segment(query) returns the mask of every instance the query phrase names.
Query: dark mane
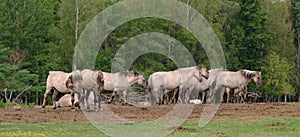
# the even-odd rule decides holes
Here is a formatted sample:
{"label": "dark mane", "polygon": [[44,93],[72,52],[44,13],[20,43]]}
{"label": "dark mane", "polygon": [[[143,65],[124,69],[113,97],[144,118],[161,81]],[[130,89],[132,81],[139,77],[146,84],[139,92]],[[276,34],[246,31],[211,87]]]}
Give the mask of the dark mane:
{"label": "dark mane", "polygon": [[119,72],[119,75],[127,77],[126,76],[129,74],[133,74],[135,76],[141,75],[137,72],[131,71],[122,71],[124,72]]}
{"label": "dark mane", "polygon": [[244,70],[239,70],[244,77],[248,79],[252,79],[256,74],[256,71]]}

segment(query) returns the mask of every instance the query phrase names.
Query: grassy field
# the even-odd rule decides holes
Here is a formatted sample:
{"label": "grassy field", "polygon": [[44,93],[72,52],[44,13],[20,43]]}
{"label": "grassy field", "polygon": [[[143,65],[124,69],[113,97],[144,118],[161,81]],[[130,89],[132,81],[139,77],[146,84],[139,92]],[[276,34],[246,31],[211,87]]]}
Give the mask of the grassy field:
{"label": "grassy field", "polygon": [[[168,135],[171,137],[188,137],[193,136],[197,137],[206,136],[211,136],[226,137],[233,136],[254,137],[258,136],[269,137],[299,137],[300,133],[300,117],[245,117],[241,118],[233,117],[228,117],[228,118],[219,120],[215,120],[210,123],[203,128],[199,128],[197,125],[197,120],[188,120],[191,122],[185,122],[182,126],[186,130],[175,131]],[[21,124],[19,123],[0,123],[0,136],[106,136],[102,133],[90,123],[74,122],[62,121],[58,121],[54,123]]]}

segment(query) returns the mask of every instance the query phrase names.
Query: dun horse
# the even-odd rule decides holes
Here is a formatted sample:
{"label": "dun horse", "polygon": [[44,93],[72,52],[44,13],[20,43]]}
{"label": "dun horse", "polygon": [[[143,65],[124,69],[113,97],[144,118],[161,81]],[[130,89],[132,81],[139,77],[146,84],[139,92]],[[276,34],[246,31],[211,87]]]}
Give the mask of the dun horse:
{"label": "dun horse", "polygon": [[256,71],[244,70],[240,70],[236,72],[227,71],[221,72],[217,77],[215,87],[213,88],[212,97],[210,98],[210,102],[212,102],[214,98],[214,97],[219,89],[219,88],[223,87],[221,92],[219,92],[220,94],[221,103],[223,100],[224,88],[236,89],[242,87],[247,87],[248,83],[253,79],[256,84],[256,85],[260,87],[262,85],[261,72]]}
{"label": "dun horse", "polygon": [[152,101],[152,103],[157,103],[162,104],[164,99],[164,95],[167,90],[172,90],[176,88],[179,88],[179,101],[181,101],[181,103],[188,103],[183,101],[180,96],[182,95],[182,91],[184,87],[190,79],[194,77],[198,80],[201,81],[201,76],[200,78],[199,71],[203,77],[208,77],[205,66],[202,65],[200,66],[185,68],[180,68],[173,71],[163,72],[156,72],[150,75],[148,82],[149,82],[149,91],[151,95]]}
{"label": "dun horse", "polygon": [[[97,110],[96,105],[97,100],[98,102],[98,108],[100,111],[101,97],[101,92],[103,91],[104,87],[104,80],[102,71],[98,70],[99,71],[94,71],[87,69],[85,69],[81,71],[82,79],[83,77],[82,87],[85,91],[86,89],[86,96],[85,98],[88,111],[90,109],[89,105],[88,98],[90,94],[90,91],[94,91],[94,110]],[[96,97],[97,94],[98,100]]]}
{"label": "dun horse", "polygon": [[112,95],[108,102],[111,103],[116,93],[121,92],[123,93],[124,102],[127,103],[127,95],[126,91],[130,85],[137,84],[143,87],[144,88],[146,88],[146,83],[144,75],[131,71],[127,71],[129,72],[125,72],[111,73],[103,72],[104,80],[104,90],[111,91],[113,91]]}
{"label": "dun horse", "polygon": [[76,70],[70,73],[66,73],[61,71],[50,71],[47,79],[46,90],[44,96],[43,104],[42,107],[44,111],[45,109],[46,101],[48,96],[50,93],[50,92],[54,91],[53,94],[52,98],[53,104],[53,109],[56,109],[56,103],[55,103],[58,92],[65,93],[71,93],[71,97],[72,109],[74,108],[74,93],[81,94],[82,90],[81,85],[82,81],[82,77],[80,71],[78,70]]}

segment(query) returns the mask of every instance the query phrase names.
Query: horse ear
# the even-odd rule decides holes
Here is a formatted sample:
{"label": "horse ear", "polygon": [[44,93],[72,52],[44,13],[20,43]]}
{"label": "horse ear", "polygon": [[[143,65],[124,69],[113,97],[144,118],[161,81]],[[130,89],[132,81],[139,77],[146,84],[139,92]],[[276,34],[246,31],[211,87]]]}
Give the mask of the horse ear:
{"label": "horse ear", "polygon": [[259,72],[260,77],[261,76],[261,72]]}
{"label": "horse ear", "polygon": [[68,81],[69,79],[72,83],[72,74],[70,75],[69,76]]}
{"label": "horse ear", "polygon": [[201,70],[206,67],[203,65],[201,65],[196,68],[199,70]]}
{"label": "horse ear", "polygon": [[67,88],[71,88],[70,87],[72,84],[73,83],[72,79],[72,75],[71,73],[66,81],[66,83],[65,83]]}
{"label": "horse ear", "polygon": [[246,71],[244,70],[240,70],[242,75],[246,77],[248,77],[246,75]]}
{"label": "horse ear", "polygon": [[134,76],[138,76],[140,74],[138,72],[134,72]]}

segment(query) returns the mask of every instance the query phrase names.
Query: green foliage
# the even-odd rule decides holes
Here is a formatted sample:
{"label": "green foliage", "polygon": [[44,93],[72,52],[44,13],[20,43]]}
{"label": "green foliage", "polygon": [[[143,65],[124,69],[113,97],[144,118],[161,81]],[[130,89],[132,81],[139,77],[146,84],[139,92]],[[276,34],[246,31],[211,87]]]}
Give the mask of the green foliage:
{"label": "green foliage", "polygon": [[[36,97],[41,98],[41,94],[37,95],[35,93],[39,93],[45,91],[46,79],[50,70],[59,70],[68,72],[72,70],[72,65],[74,48],[78,39],[89,21],[101,11],[119,1],[120,0],[46,0],[42,1],[38,0],[25,1],[7,0],[0,0],[0,7],[0,83],[0,92],[2,96],[4,90],[13,91],[13,96],[15,96],[27,88],[29,101],[35,100]],[[179,0],[189,5],[201,13],[211,25],[222,44],[227,62],[227,69],[234,71],[239,69],[262,70],[263,74],[264,85],[263,89],[265,93],[277,95],[286,94],[292,95],[296,92],[300,92],[299,76],[297,76],[295,58],[297,54],[296,49],[299,48],[300,30],[300,5],[298,0],[285,1],[241,0],[216,0],[213,2],[206,0]],[[122,45],[131,38],[137,35],[148,32],[159,32],[171,36],[181,42],[187,48],[194,58],[197,65],[204,64],[209,67],[209,61],[206,53],[200,44],[190,32],[181,26],[173,22],[160,19],[148,18],[143,18],[130,21],[123,24],[114,30],[103,43],[96,60],[96,64],[95,68],[103,71],[110,72],[113,59],[115,54]],[[176,66],[170,58],[156,53],[149,53],[141,56],[133,62],[130,69],[143,73],[147,77],[152,73],[158,71],[166,71],[176,69]],[[78,26],[76,26],[76,7],[78,10]],[[250,86],[250,90],[259,90],[254,85]],[[178,55],[179,60],[185,61],[182,57]],[[175,17],[177,13],[169,13]],[[76,38],[76,30],[78,34]]]}
{"label": "green foliage", "polygon": [[270,35],[269,30],[266,29],[267,18],[267,14],[266,12],[261,6],[258,0],[239,0],[238,2],[240,5],[241,9],[238,16],[239,20],[235,23],[239,24],[236,26],[241,26],[244,36],[242,36],[243,39],[238,47],[238,51],[239,61],[241,64],[240,68],[244,68],[252,70],[260,70],[260,66],[262,65],[262,60],[265,55],[266,55],[268,50],[266,46],[264,46],[265,42],[269,39],[270,39]]}
{"label": "green foliage", "polygon": [[271,52],[267,57],[265,61],[266,62],[263,68],[263,88],[266,94],[277,95],[281,95],[286,94],[293,95],[295,94],[295,90],[292,85],[291,81],[294,74],[293,72],[294,68],[294,66],[290,65],[286,58],[283,58],[274,52]]}
{"label": "green foliage", "polygon": [[0,99],[0,108],[5,108],[6,106],[6,105],[3,100],[4,99]]}

